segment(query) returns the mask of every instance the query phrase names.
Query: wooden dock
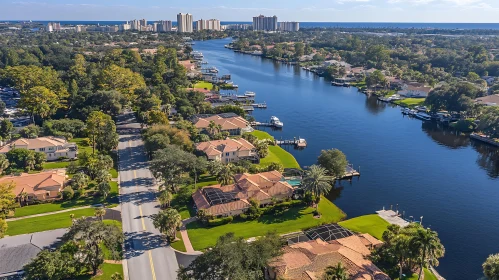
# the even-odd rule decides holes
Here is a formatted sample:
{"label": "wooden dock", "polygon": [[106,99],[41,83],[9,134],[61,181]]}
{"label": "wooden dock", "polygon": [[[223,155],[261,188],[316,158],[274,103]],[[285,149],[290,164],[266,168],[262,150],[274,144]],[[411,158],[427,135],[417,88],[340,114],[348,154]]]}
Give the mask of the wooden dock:
{"label": "wooden dock", "polygon": [[305,139],[299,138],[293,138],[295,139],[287,140],[275,140],[276,145],[293,145],[297,148],[305,148],[307,145],[307,143]]}
{"label": "wooden dock", "polygon": [[263,126],[268,127],[281,128],[283,127],[279,127],[272,123],[268,122],[252,122],[251,121],[250,126]]}
{"label": "wooden dock", "polygon": [[267,104],[265,103],[254,103],[250,105],[256,108],[266,109],[267,108]]}
{"label": "wooden dock", "polygon": [[[347,179],[353,178],[351,177],[356,177],[360,176],[360,171],[356,170],[354,169],[352,164],[348,164],[346,168],[345,173],[341,178],[337,178],[340,180]],[[326,176],[326,179],[334,180],[338,179],[333,176]],[[358,169],[360,170],[360,168]]]}

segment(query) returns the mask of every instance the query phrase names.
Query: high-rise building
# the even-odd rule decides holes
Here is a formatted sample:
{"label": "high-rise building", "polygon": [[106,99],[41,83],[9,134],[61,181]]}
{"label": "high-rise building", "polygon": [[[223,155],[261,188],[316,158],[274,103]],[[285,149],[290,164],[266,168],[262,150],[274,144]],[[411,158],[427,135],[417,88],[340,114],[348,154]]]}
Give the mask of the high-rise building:
{"label": "high-rise building", "polygon": [[162,20],[158,22],[158,25],[157,32],[168,32],[172,31],[172,22],[168,20]]}
{"label": "high-rise building", "polygon": [[87,26],[85,25],[76,25],[75,29],[77,33],[78,32],[85,32],[87,30]]}
{"label": "high-rise building", "polygon": [[299,31],[300,25],[299,27],[299,22],[280,22],[279,25],[279,30],[282,31],[294,32]]}
{"label": "high-rise building", "polygon": [[131,24],[127,21],[127,22],[119,26],[119,30],[122,31],[126,31],[132,29],[132,28]]}
{"label": "high-rise building", "polygon": [[213,30],[220,31],[221,29],[220,20],[215,19],[205,20],[201,19],[201,20],[196,21],[196,30],[200,31],[201,30]]}
{"label": "high-rise building", "polygon": [[260,15],[256,17],[253,17],[253,30],[258,31],[277,31],[278,27],[277,16],[269,17],[265,17],[264,15]]}
{"label": "high-rise building", "polygon": [[142,19],[140,20],[139,21],[141,28],[143,26],[147,26],[147,21],[145,19]]}
{"label": "high-rise building", "polygon": [[191,14],[187,13],[188,14],[179,13],[177,16],[178,33],[179,32],[193,32],[193,18]]}
{"label": "high-rise building", "polygon": [[61,31],[61,27],[60,23],[53,22],[49,22],[47,25],[47,30],[48,32]]}

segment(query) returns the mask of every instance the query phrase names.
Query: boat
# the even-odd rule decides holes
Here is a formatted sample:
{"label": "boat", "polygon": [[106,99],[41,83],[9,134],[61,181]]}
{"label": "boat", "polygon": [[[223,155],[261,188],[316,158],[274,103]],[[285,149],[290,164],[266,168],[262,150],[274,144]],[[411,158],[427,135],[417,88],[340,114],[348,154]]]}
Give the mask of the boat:
{"label": "boat", "polygon": [[409,110],[408,112],[408,116],[409,115],[413,116],[418,113],[417,112],[416,110]]}
{"label": "boat", "polygon": [[414,108],[416,109],[416,110],[420,112],[427,112],[427,107],[425,106],[418,106]]}
{"label": "boat", "polygon": [[242,95],[236,95],[237,98],[248,98],[248,96]]}
{"label": "boat", "polygon": [[283,127],[283,123],[277,118],[278,117],[272,116],[270,120],[270,124],[271,124],[276,127],[281,128]]}
{"label": "boat", "polygon": [[255,97],[256,94],[255,93],[250,91],[246,91],[244,95],[248,97]]}
{"label": "boat", "polygon": [[426,121],[430,121],[431,120],[431,116],[423,112],[417,112],[415,115],[416,118]]}
{"label": "boat", "polygon": [[409,114],[410,110],[409,108],[402,108],[401,110],[402,114]]}

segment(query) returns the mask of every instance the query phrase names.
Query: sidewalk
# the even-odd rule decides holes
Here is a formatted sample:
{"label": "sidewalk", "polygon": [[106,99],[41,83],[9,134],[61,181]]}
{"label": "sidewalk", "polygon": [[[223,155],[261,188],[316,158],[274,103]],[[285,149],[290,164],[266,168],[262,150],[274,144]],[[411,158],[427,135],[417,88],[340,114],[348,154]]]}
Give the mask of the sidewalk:
{"label": "sidewalk", "polygon": [[196,217],[192,217],[182,221],[182,225],[180,229],[180,231],[186,250],[187,253],[191,253],[196,252],[193,248],[187,233],[186,226],[188,224],[197,220],[197,218]]}
{"label": "sidewalk", "polygon": [[45,216],[55,214],[67,212],[77,210],[95,207],[101,207],[104,205],[100,204],[96,204],[94,205],[84,206],[80,207],[70,208],[58,211],[44,213],[26,216],[16,218],[12,218],[6,219],[7,222],[20,220],[30,218]]}

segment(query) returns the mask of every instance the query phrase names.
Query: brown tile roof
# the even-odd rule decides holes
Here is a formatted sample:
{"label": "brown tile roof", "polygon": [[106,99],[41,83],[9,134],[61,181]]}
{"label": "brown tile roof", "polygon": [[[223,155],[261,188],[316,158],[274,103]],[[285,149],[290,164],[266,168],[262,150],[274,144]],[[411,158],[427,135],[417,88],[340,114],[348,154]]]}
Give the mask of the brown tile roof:
{"label": "brown tile roof", "polygon": [[[234,178],[236,183],[226,186],[216,185],[204,187],[205,188],[217,188],[226,193],[231,193],[239,200],[228,203],[216,205],[210,205],[201,190],[196,191],[192,196],[198,210],[199,209],[205,209],[209,214],[216,215],[221,215],[231,211],[247,209],[249,206],[248,199],[254,199],[261,201],[269,200],[273,197],[288,197],[292,195],[293,191],[293,187],[284,181],[280,181],[282,177],[281,173],[277,171],[272,171],[256,174],[247,174],[247,173],[235,175]],[[233,202],[243,201],[245,203],[235,203]],[[221,206],[221,205],[231,204],[227,206]]]}
{"label": "brown tile roof", "polygon": [[57,170],[55,171],[50,171],[32,174],[23,173],[19,176],[5,176],[0,179],[0,184],[11,183],[15,184],[15,187],[13,191],[16,196],[23,192],[34,195],[37,194],[43,194],[49,191],[61,191],[63,186],[66,179],[65,170]]}
{"label": "brown tile roof", "polygon": [[494,104],[494,103],[499,106],[499,94],[496,94],[492,95],[481,97],[475,99],[475,102],[482,104]]}
{"label": "brown tile roof", "polygon": [[359,236],[364,244],[373,246],[377,246],[382,244],[384,243],[371,235],[367,233],[363,233],[365,234],[360,234]]}
{"label": "brown tile roof", "polygon": [[388,280],[390,278],[380,270],[369,260],[362,254],[341,244],[342,242],[363,251],[363,249],[359,249],[363,245],[360,239],[351,239],[345,242],[339,238],[340,242],[328,243],[318,239],[306,242],[298,243],[284,247],[282,255],[274,259],[270,262],[269,266],[276,274],[276,279],[302,280],[305,279],[320,279],[325,269],[329,266],[336,265],[339,261],[344,265],[351,279]]}
{"label": "brown tile roof", "polygon": [[204,142],[197,144],[196,149],[203,152],[208,155],[217,155],[223,152],[246,151],[256,149],[253,145],[246,140],[242,138],[238,139],[239,140],[228,138],[224,140],[216,140],[212,141]]}
{"label": "brown tile roof", "polygon": [[0,149],[0,153],[6,153],[12,149],[16,147],[27,147],[27,149],[37,149],[47,147],[59,146],[63,146],[68,143],[65,139],[49,136],[51,137],[40,137],[32,139],[22,138],[16,140],[4,146]]}
{"label": "brown tile roof", "polygon": [[195,123],[196,128],[201,129],[207,129],[211,121],[218,125],[221,125],[222,129],[222,130],[237,129],[237,128],[242,129],[248,127],[248,122],[243,118],[239,116],[235,117],[227,118],[223,118],[217,115],[214,115],[209,117],[203,118],[198,118],[198,119]]}

